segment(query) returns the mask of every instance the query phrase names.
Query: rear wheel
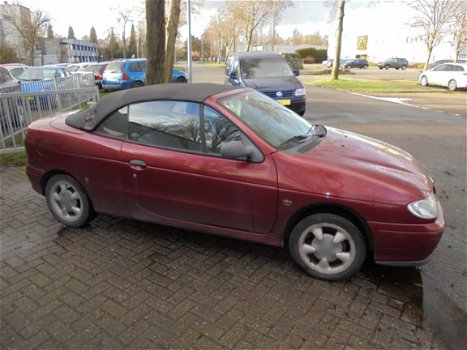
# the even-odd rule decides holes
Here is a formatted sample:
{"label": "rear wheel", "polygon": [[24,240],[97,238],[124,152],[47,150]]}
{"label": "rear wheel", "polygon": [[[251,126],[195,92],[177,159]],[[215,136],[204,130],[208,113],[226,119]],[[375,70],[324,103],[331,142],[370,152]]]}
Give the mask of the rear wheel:
{"label": "rear wheel", "polygon": [[403,70],[404,70],[408,67],[405,65],[404,65],[400,68]]}
{"label": "rear wheel", "polygon": [[91,220],[94,216],[94,212],[86,193],[79,183],[73,178],[67,175],[54,175],[47,183],[45,191],[46,198],[49,209],[57,220],[66,225],[72,227],[81,227]]}
{"label": "rear wheel", "polygon": [[136,81],[132,83],[132,88],[136,88],[144,86],[144,84],[143,83],[139,81]]}
{"label": "rear wheel", "polygon": [[179,77],[176,79],[176,83],[185,83],[188,81],[183,77]]}
{"label": "rear wheel", "polygon": [[457,82],[455,80],[451,80],[450,82],[449,80],[448,87],[450,91],[455,91],[457,88]]}
{"label": "rear wheel", "polygon": [[291,256],[308,274],[319,279],[331,281],[344,280],[351,278],[361,267],[366,257],[366,248],[364,240],[361,233],[353,223],[343,217],[333,214],[324,214],[315,214],[307,217],[298,223],[289,236],[288,244]]}

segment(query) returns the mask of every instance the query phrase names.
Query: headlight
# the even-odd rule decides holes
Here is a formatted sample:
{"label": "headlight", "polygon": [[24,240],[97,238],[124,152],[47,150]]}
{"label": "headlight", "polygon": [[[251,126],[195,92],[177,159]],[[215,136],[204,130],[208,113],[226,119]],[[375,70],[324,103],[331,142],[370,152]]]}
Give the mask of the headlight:
{"label": "headlight", "polygon": [[437,200],[433,192],[425,199],[408,204],[408,208],[411,213],[420,218],[427,219],[433,219],[437,218],[438,214],[438,207]]}
{"label": "headlight", "polygon": [[303,88],[299,89],[296,89],[295,92],[295,96],[304,96],[306,93],[305,89]]}

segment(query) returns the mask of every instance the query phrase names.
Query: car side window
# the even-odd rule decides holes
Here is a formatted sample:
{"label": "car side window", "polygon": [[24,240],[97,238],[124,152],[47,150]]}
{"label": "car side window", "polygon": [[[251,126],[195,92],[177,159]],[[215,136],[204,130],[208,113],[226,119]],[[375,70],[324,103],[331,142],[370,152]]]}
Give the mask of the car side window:
{"label": "car side window", "polygon": [[113,138],[120,139],[126,139],[128,132],[128,107],[126,106],[114,112],[107,117],[100,123],[96,129],[95,133],[99,134]]}
{"label": "car side window", "polygon": [[181,101],[152,101],[150,102],[137,103],[130,106],[129,113],[128,139],[136,143],[160,147],[189,151],[201,152],[203,148],[201,137],[199,110],[200,107],[198,103]]}

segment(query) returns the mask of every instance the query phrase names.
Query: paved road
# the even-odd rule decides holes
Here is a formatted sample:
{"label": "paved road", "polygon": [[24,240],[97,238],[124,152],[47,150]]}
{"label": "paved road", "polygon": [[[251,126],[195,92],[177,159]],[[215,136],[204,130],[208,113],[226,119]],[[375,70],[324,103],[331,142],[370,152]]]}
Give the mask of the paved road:
{"label": "paved road", "polygon": [[466,211],[466,118],[433,110],[429,111],[395,103],[386,102],[344,92],[307,86],[308,100],[306,117],[314,121],[364,134],[390,143],[408,151],[422,163],[436,182],[437,190],[445,211],[447,226],[445,233],[430,263],[422,268],[423,273],[430,277],[437,286],[463,309],[467,311],[465,277],[467,273],[466,266],[467,228],[465,215]]}
{"label": "paved road", "polygon": [[[425,117],[409,107],[321,89],[307,87],[309,100],[307,117],[381,138],[409,150],[426,165],[436,179],[450,225],[431,264],[422,270],[378,267],[369,263],[348,283],[325,283],[306,276],[281,249],[101,215],[85,229],[65,228],[54,220],[47,209],[44,198],[32,191],[22,168],[0,168],[1,199],[0,298],[0,343],[2,348],[178,348],[210,349],[215,348],[322,348],[326,349],[373,348],[393,349],[426,348],[444,349],[448,347],[440,335],[452,346],[465,347],[465,313],[459,313],[439,291],[452,282],[454,291],[462,293],[457,280],[462,269],[460,250],[465,249],[465,224],[460,215],[465,210],[465,141],[463,118],[443,118],[434,114]],[[203,79],[219,81],[218,70],[212,70]],[[464,146],[464,158],[460,156]],[[438,330],[440,322],[445,324]]]}

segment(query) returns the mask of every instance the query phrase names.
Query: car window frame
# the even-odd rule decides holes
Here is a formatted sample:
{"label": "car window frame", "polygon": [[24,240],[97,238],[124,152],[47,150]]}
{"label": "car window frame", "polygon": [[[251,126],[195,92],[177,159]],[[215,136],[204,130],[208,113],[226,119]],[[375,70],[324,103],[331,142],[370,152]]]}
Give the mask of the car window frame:
{"label": "car window frame", "polygon": [[[247,134],[239,125],[229,118],[223,113],[214,107],[204,103],[182,100],[176,100],[179,102],[195,103],[199,105],[199,118],[200,126],[205,124],[205,109],[210,108],[220,116],[236,127],[242,140],[250,146],[254,148],[254,152],[256,156],[260,155],[261,160],[254,161],[246,159],[233,159],[222,156],[221,151],[217,154],[212,152],[208,152],[206,146],[206,137],[204,128],[200,127],[200,133],[202,140],[202,147],[201,151],[192,150],[170,147],[165,147],[161,145],[142,143],[130,139],[129,135],[130,111],[131,103],[109,113],[97,126],[91,133],[102,137],[111,139],[144,147],[148,147],[184,153],[188,154],[192,154],[221,159],[226,159],[251,163],[261,163],[265,161],[265,156],[262,150]],[[119,136],[121,135],[100,132],[100,128],[106,120],[114,114],[122,109],[126,109],[126,116],[125,118],[127,126],[125,135]],[[172,100],[152,100],[148,101],[135,102],[139,103],[161,101],[174,101]]]}

